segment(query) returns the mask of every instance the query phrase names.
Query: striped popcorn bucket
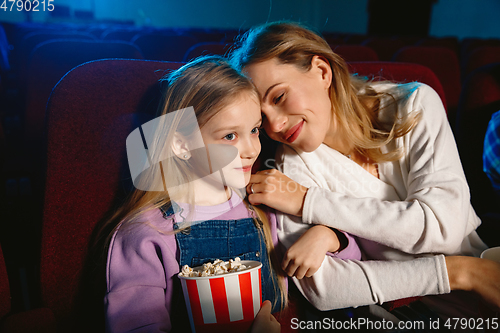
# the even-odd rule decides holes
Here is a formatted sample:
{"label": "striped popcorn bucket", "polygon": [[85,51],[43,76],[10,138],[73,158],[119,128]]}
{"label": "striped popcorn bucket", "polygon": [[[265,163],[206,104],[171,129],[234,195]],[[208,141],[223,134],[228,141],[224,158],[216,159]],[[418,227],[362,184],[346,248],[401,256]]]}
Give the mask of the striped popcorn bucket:
{"label": "striped popcorn bucket", "polygon": [[216,332],[246,332],[250,327],[262,303],[261,274],[262,263],[255,261],[244,261],[240,262],[249,268],[243,271],[204,277],[187,277],[179,275],[190,321],[192,331],[197,333]]}

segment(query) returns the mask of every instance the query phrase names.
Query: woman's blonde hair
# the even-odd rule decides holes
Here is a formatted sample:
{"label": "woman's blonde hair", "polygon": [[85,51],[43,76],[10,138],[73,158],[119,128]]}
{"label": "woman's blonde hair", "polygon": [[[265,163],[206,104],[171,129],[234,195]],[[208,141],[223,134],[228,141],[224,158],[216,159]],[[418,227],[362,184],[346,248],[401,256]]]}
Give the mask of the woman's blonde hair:
{"label": "woman's blonde hair", "polygon": [[333,52],[330,46],[320,35],[297,23],[291,22],[272,22],[251,29],[241,37],[230,57],[233,65],[240,70],[249,65],[273,59],[277,60],[283,64],[292,64],[301,70],[306,71],[311,70],[311,61],[314,56],[319,56],[328,62],[332,70],[332,81],[330,87],[330,97],[333,115],[338,119],[341,130],[353,144],[357,151],[374,162],[381,162],[392,161],[400,159],[404,152],[400,149],[396,148],[384,154],[380,148],[386,145],[393,140],[406,134],[415,126],[419,118],[418,113],[412,113],[402,119],[395,118],[393,123],[389,127],[380,121],[378,116],[381,108],[380,100],[381,96],[390,96],[392,102],[396,103],[395,98],[386,93],[378,93],[373,88],[374,82],[367,79],[350,74],[347,63],[337,54]]}
{"label": "woman's blonde hair", "polygon": [[[151,164],[150,169],[139,182],[140,186],[133,191],[122,206],[116,211],[101,229],[107,238],[105,243],[108,248],[112,236],[119,226],[127,227],[137,223],[149,223],[141,219],[144,212],[162,207],[169,207],[172,203],[168,192],[173,185],[184,184],[190,184],[192,180],[192,165],[187,161],[166,150],[171,150],[171,143],[176,132],[186,136],[191,135],[196,126],[202,127],[221,110],[241,98],[242,93],[253,94],[258,101],[258,93],[249,79],[242,75],[223,58],[218,56],[204,56],[196,59],[167,75],[161,79],[162,89],[162,97],[158,110],[158,116],[168,115],[174,112],[174,116],[157,124],[154,137],[152,147],[148,147],[151,161],[158,161],[160,156],[167,157],[159,163]],[[286,294],[284,284],[284,275],[276,259],[270,231],[269,221],[262,211],[246,202],[250,210],[256,211],[256,215],[254,219],[255,224],[265,240],[270,259],[278,275],[278,281],[273,281],[276,290],[286,301]],[[146,184],[159,184],[164,190],[145,191],[138,188],[144,188]],[[193,202],[194,194],[188,185],[185,189]],[[188,107],[193,107],[196,118],[189,117]],[[185,222],[186,228],[190,224]]]}

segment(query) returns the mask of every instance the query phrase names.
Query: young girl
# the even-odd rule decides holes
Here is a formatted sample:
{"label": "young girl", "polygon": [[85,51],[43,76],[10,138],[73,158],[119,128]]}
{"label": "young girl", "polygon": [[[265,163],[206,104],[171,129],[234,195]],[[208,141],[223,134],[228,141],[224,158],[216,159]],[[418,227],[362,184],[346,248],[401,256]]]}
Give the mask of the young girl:
{"label": "young girl", "polygon": [[[275,215],[271,213],[265,214],[241,198],[238,189],[244,189],[250,179],[252,167],[260,152],[259,129],[261,125],[261,115],[257,92],[251,82],[219,57],[202,57],[171,73],[162,81],[165,85],[163,99],[159,109],[160,117],[143,125],[127,138],[127,150],[132,177],[136,188],[128,200],[108,222],[114,228],[109,237],[106,275],[107,287],[105,298],[106,327],[108,332],[167,332],[173,330],[189,331],[189,324],[179,281],[177,275],[183,265],[196,266],[219,259],[226,261],[238,257],[243,260],[256,260],[262,262],[261,280],[264,303],[254,322],[253,332],[279,332],[279,325],[270,314],[272,302],[274,312],[286,306],[286,290],[280,269],[273,270],[270,262],[276,262],[273,244],[277,242]],[[335,244],[325,250],[335,251],[339,248]],[[143,139],[148,149],[145,153]]]}
{"label": "young girl", "polygon": [[[480,222],[470,203],[468,188],[453,137],[439,95],[428,86],[414,83],[404,85],[371,82],[350,74],[347,65],[319,35],[297,24],[282,22],[275,22],[251,29],[232,56],[233,63],[250,77],[260,93],[264,129],[271,138],[284,144],[277,153],[277,170],[262,171],[252,177],[247,189],[250,203],[267,205],[285,213],[279,216],[279,241],[289,249],[289,259],[284,264],[289,274],[295,275],[298,263],[309,263],[312,257],[311,252],[292,244],[314,223],[321,223],[359,236],[359,243],[369,261],[341,261],[326,257],[313,277],[294,281],[304,296],[318,308],[323,310],[378,303],[402,297],[448,293],[451,289],[474,290],[496,306],[500,306],[500,264],[471,257],[447,257],[435,254],[478,256],[486,247],[475,231]],[[449,305],[436,304],[436,308],[442,313]]]}

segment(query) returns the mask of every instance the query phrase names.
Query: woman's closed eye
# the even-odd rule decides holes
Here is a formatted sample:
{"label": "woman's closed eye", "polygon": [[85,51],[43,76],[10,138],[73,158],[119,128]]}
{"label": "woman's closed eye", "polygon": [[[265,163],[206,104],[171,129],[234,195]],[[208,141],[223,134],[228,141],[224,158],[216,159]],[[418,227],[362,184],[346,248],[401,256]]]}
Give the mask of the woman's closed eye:
{"label": "woman's closed eye", "polygon": [[278,95],[280,96],[278,96],[273,99],[273,103],[276,105],[277,104],[281,101],[282,101],[283,98],[285,94],[284,92],[280,94]]}

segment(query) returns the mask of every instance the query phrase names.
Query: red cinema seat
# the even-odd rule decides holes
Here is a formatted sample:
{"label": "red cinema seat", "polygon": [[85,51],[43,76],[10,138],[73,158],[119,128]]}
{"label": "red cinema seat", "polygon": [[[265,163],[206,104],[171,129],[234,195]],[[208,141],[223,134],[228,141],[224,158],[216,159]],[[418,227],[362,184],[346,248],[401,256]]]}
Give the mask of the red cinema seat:
{"label": "red cinema seat", "polygon": [[455,124],[456,111],[460,97],[461,85],[460,65],[457,55],[450,48],[444,47],[422,46],[410,46],[400,49],[394,56],[392,61],[414,63],[423,65],[431,69],[436,75],[442,84],[446,97],[448,117],[451,124]]}
{"label": "red cinema seat", "polygon": [[459,42],[457,38],[458,37],[453,37],[449,36],[451,37],[427,37],[420,40],[415,43],[416,46],[425,46],[442,47],[446,47],[452,50],[458,57],[459,53]]}
{"label": "red cinema seat", "polygon": [[26,78],[29,74],[26,67],[28,61],[31,53],[36,47],[38,45],[44,42],[55,39],[68,39],[91,40],[96,40],[96,37],[89,33],[74,31],[54,31],[48,32],[33,32],[26,34],[19,44],[18,47],[13,50],[13,55],[12,59],[14,59],[13,64],[19,72],[19,79],[21,84],[24,84]]}
{"label": "red cinema seat", "polygon": [[355,73],[358,75],[365,76],[379,80],[388,80],[390,81],[404,83],[416,81],[429,85],[438,93],[446,108],[446,99],[443,87],[435,74],[427,67],[418,64],[391,62],[352,62],[348,63],[351,73]]}
{"label": "red cinema seat", "polygon": [[45,108],[52,89],[63,76],[73,68],[83,63],[94,60],[110,58],[143,59],[143,55],[137,46],[131,43],[119,41],[93,41],[71,40],[58,39],[49,41],[41,44],[36,47],[31,54],[27,66],[29,74],[26,83],[25,137],[29,144],[39,142],[42,137],[42,132],[44,124],[45,112]]}
{"label": "red cinema seat", "polygon": [[488,39],[470,37],[469,38],[465,38],[461,40],[460,47],[460,56],[462,60],[467,59],[470,53],[476,49],[481,47],[488,46],[500,46],[500,39],[496,38],[486,38]]}
{"label": "red cinema seat", "polygon": [[224,43],[206,42],[198,43],[189,48],[184,56],[183,61],[186,62],[192,60],[197,57],[204,55],[225,55],[233,47],[234,43]]}
{"label": "red cinema seat", "polygon": [[356,45],[346,44],[336,45],[330,44],[332,50],[343,58],[346,62],[361,61],[378,61],[379,59],[377,53],[370,47],[363,45]]}
{"label": "red cinema seat", "polygon": [[500,62],[500,45],[496,46],[484,46],[478,47],[471,51],[463,61],[464,64],[463,69],[463,77],[465,78],[473,71],[483,66],[491,64]]}
{"label": "red cinema seat", "polygon": [[403,47],[407,45],[405,41],[396,37],[371,37],[360,44],[370,47],[377,53],[378,57],[381,61],[391,61],[392,58],[396,51]]}
{"label": "red cinema seat", "polygon": [[141,50],[145,59],[151,60],[174,61],[182,61],[186,52],[191,46],[195,45],[198,41],[195,37],[185,34],[174,35],[170,34],[154,33],[146,33],[144,34],[139,34],[132,38],[131,42],[137,45]]}
{"label": "red cinema seat", "polygon": [[[158,81],[166,71],[178,68],[182,63],[114,59],[89,62],[75,68],[65,75],[53,90],[47,106],[47,154],[40,264],[40,278],[42,307],[50,310],[56,320],[58,332],[76,332],[83,327],[75,327],[73,317],[79,280],[83,271],[85,256],[93,228],[113,209],[118,195],[125,192],[128,167],[126,160],[125,140],[130,132],[144,122],[154,117],[159,97]],[[86,324],[90,325],[98,321],[99,316],[86,316]],[[102,303],[98,303],[93,309],[99,315],[99,307]]]}
{"label": "red cinema seat", "polygon": [[11,301],[9,281],[6,267],[1,246],[0,247],[0,321],[10,312],[11,308]]}

